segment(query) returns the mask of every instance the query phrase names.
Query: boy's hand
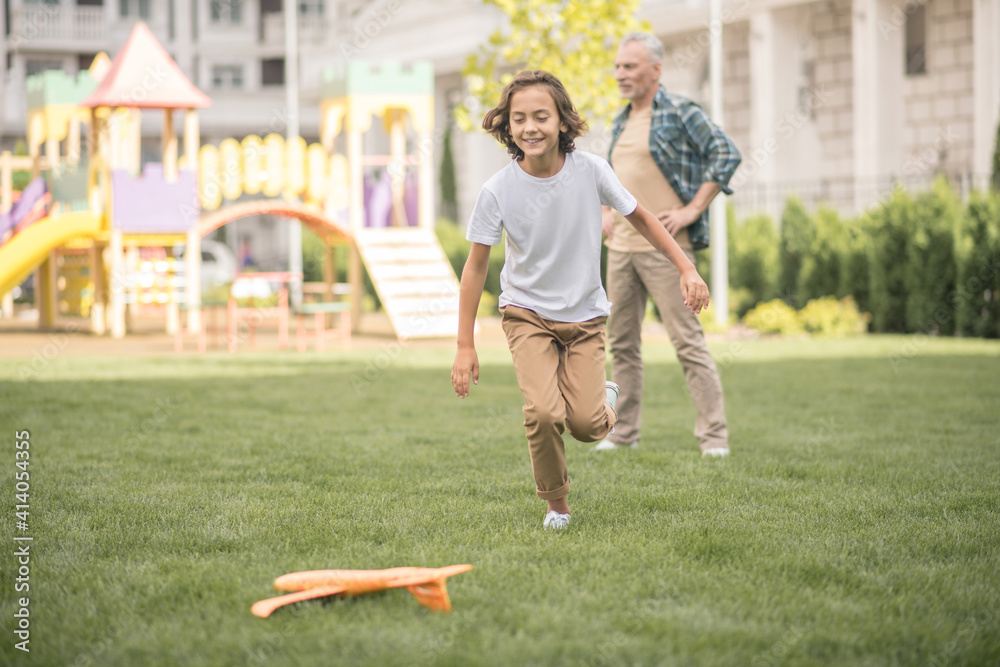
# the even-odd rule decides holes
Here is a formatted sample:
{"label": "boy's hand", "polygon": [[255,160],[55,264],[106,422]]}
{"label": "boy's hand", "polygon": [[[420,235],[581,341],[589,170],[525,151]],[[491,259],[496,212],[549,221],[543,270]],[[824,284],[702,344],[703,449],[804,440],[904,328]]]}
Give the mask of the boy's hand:
{"label": "boy's hand", "polygon": [[478,384],[479,368],[478,356],[474,347],[460,347],[456,354],[451,376],[454,389],[457,397],[464,398],[468,396],[470,387],[469,378],[471,373],[473,384]]}
{"label": "boy's hand", "polygon": [[680,285],[685,304],[691,312],[697,315],[700,311],[707,307],[709,303],[709,291],[707,286],[693,266],[681,272],[680,279]]}

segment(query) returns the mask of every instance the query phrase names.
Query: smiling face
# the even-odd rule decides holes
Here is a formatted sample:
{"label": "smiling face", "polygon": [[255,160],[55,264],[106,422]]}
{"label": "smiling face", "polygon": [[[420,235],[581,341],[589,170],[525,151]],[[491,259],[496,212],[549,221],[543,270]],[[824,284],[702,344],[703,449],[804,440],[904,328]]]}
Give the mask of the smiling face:
{"label": "smiling face", "polygon": [[532,85],[517,92],[511,97],[509,120],[511,136],[517,147],[523,151],[526,160],[539,161],[558,156],[559,140],[560,132],[565,132],[569,129],[561,120],[554,99],[548,88],[542,85]]}
{"label": "smiling face", "polygon": [[615,76],[622,98],[629,100],[636,106],[644,107],[651,103],[658,89],[661,70],[661,64],[653,60],[650,56],[645,45],[637,41],[630,41],[619,48],[615,61]]}

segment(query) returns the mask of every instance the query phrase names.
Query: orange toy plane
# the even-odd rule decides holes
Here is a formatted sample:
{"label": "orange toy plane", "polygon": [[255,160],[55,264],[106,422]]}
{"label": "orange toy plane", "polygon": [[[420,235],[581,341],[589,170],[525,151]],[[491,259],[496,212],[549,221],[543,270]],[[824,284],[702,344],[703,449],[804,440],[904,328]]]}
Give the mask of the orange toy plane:
{"label": "orange toy plane", "polygon": [[281,591],[298,591],[293,593],[259,601],[251,607],[252,614],[265,619],[282,606],[308,600],[335,595],[352,596],[388,589],[406,587],[421,604],[433,610],[447,613],[452,610],[446,587],[446,578],[473,569],[472,564],[461,564],[438,568],[400,567],[381,570],[320,570],[291,573],[277,578],[274,583],[275,589]]}

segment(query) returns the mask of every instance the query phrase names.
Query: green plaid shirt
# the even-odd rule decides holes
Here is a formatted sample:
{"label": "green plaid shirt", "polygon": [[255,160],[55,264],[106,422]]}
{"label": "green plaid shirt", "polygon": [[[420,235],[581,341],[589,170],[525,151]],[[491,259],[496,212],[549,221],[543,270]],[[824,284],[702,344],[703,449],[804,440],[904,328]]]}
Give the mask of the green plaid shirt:
{"label": "green plaid shirt", "polygon": [[[708,116],[698,105],[688,98],[667,92],[661,85],[653,100],[649,144],[651,154],[664,176],[684,203],[689,204],[703,182],[716,182],[725,194],[733,194],[728,184],[741,161],[741,154],[732,141]],[[690,240],[695,249],[709,247],[709,217],[707,209],[699,219],[688,227]],[[615,118],[612,125],[612,137],[608,157],[609,164],[612,152],[627,122],[631,108],[630,103]]]}

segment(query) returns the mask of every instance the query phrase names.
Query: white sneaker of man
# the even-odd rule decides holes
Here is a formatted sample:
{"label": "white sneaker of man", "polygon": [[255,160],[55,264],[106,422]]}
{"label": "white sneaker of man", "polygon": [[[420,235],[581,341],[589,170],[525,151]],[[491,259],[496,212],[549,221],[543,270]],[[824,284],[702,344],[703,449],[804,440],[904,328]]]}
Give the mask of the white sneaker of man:
{"label": "white sneaker of man", "polygon": [[620,449],[635,449],[638,445],[638,440],[628,443],[619,444],[609,439],[605,439],[592,448],[592,451],[604,451]]}

